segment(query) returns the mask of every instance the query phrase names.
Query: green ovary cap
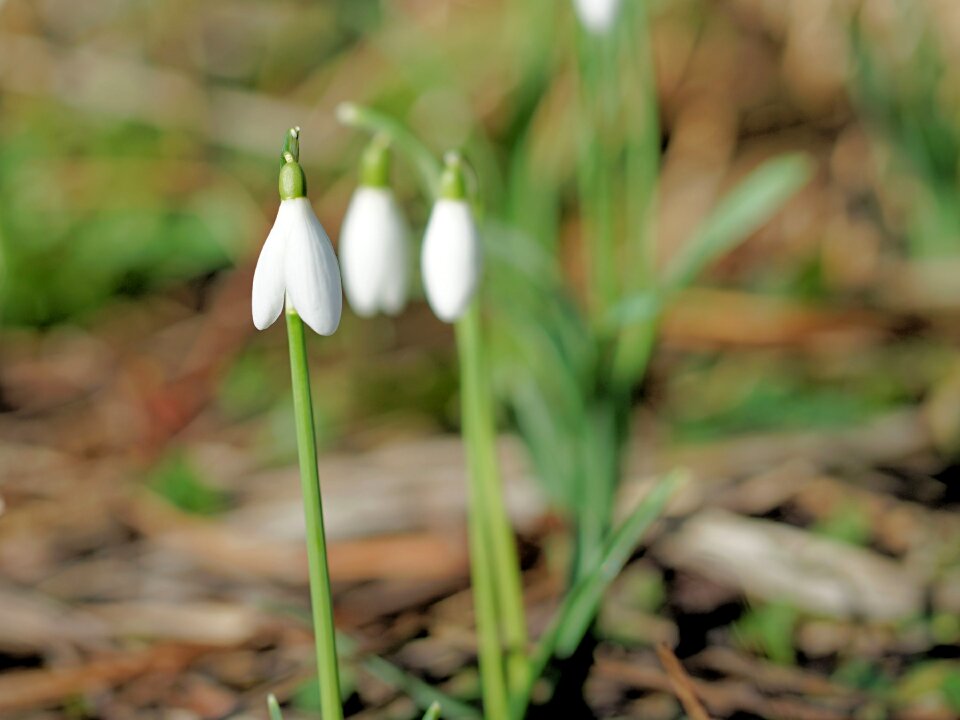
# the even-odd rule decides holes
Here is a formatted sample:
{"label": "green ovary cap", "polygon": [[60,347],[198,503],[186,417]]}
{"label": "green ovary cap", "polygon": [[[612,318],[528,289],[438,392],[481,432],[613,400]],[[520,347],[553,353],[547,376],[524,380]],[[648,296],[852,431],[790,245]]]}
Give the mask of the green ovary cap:
{"label": "green ovary cap", "polygon": [[440,178],[439,197],[443,199],[458,200],[465,200],[467,196],[466,183],[464,172],[463,160],[459,153],[451,152],[444,157],[444,168]]}
{"label": "green ovary cap", "polygon": [[287,200],[306,196],[306,179],[303,170],[297,161],[288,156],[287,161],[280,170],[278,187],[281,200]]}
{"label": "green ovary cap", "polygon": [[360,173],[360,185],[368,187],[388,187],[391,157],[390,153],[389,142],[385,137],[377,135],[369,144],[362,155]]}

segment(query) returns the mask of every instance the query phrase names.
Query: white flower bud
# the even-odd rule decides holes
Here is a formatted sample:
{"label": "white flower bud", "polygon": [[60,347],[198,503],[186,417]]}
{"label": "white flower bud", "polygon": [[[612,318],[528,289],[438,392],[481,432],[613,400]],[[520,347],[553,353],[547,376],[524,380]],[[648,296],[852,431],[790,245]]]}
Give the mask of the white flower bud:
{"label": "white flower bud", "polygon": [[407,297],[408,277],[409,233],[404,219],[391,190],[385,187],[360,186],[353,195],[345,216],[341,230],[339,248],[342,265],[344,288],[351,306],[358,315],[366,317],[379,312],[395,315],[402,310]]}
{"label": "white flower bud", "polygon": [[441,198],[434,206],[426,229],[421,258],[421,270],[426,297],[432,309],[439,319],[449,323],[460,317],[467,308],[478,285],[481,269],[481,252],[478,231],[469,203],[462,199]]}
{"label": "white flower bud", "polygon": [[281,313],[285,300],[316,333],[330,336],[338,327],[342,309],[342,293],[338,262],[329,239],[306,197],[299,196],[282,199],[276,221],[261,251],[254,275],[252,295],[252,313],[255,326],[262,331],[273,324]]}
{"label": "white flower bud", "polygon": [[589,31],[596,34],[605,34],[611,30],[616,19],[622,0],[574,0],[574,7],[583,26]]}

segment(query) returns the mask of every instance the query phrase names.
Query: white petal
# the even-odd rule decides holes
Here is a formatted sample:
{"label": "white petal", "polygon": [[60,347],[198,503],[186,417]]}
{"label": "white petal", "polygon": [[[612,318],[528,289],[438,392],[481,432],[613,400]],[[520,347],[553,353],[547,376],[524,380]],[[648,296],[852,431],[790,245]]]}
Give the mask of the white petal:
{"label": "white petal", "polygon": [[281,203],[276,220],[261,250],[254,274],[252,292],[252,313],[254,325],[260,330],[264,330],[276,321],[283,309],[285,293],[284,280],[284,257],[290,217],[289,207],[285,203]]}
{"label": "white petal", "polygon": [[620,5],[620,0],[574,0],[574,5],[581,22],[589,31],[599,34],[608,32],[612,27],[617,16]]}
{"label": "white petal", "polygon": [[346,213],[341,231],[339,247],[344,287],[347,298],[356,313],[361,316],[371,316],[380,310],[395,315],[403,308],[407,296],[408,275],[409,235],[405,221],[391,191],[385,188],[360,187],[354,194]]}
{"label": "white petal", "polygon": [[435,314],[446,322],[453,322],[466,310],[478,285],[481,267],[481,253],[478,233],[471,209],[466,201],[442,199],[435,204],[426,229],[421,260],[421,268],[426,297]]}
{"label": "white petal", "polygon": [[293,307],[305,322],[318,334],[331,335],[338,327],[342,309],[342,292],[338,263],[329,239],[306,198],[295,198],[282,202],[291,206],[291,217],[287,235],[287,248],[285,256],[285,275],[287,292]]}

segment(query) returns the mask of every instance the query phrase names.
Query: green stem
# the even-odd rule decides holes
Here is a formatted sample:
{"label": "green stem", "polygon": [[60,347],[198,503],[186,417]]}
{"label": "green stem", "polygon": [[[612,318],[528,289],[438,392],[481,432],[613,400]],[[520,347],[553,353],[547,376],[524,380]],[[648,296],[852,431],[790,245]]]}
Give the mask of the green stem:
{"label": "green stem", "polygon": [[[483,688],[485,716],[491,720],[507,720],[509,693],[522,693],[530,684],[527,632],[518,557],[511,526],[505,508],[496,450],[496,435],[491,391],[485,369],[479,317],[479,304],[475,301],[457,324],[457,339],[460,358],[464,433],[469,463],[469,527],[472,581],[477,625],[480,670]],[[442,166],[424,144],[400,122],[367,107],[347,103],[338,107],[338,117],[344,124],[384,136],[408,159],[418,172],[425,194],[436,200],[441,191]],[[466,188],[459,188],[458,194],[466,194]]]}
{"label": "green stem", "polygon": [[417,171],[425,194],[433,199],[436,195],[442,167],[428,148],[400,122],[393,118],[370,108],[352,103],[343,103],[337,109],[338,119],[347,126],[365,130],[375,135],[381,135],[388,139],[395,148],[405,155]]}
{"label": "green stem", "polygon": [[602,319],[617,300],[619,292],[616,251],[616,236],[612,179],[616,171],[616,159],[610,147],[614,126],[611,115],[615,105],[615,69],[610,53],[614,51],[609,38],[597,38],[583,31],[580,38],[580,110],[581,132],[579,166],[580,194],[588,241],[584,243],[588,264],[592,271],[591,290],[591,303],[595,318]]}
{"label": "green stem", "polygon": [[[622,42],[626,50],[626,67],[634,70],[625,78],[624,89],[627,134],[626,169],[628,224],[631,240],[624,264],[632,270],[625,278],[624,296],[655,287],[655,254],[654,218],[660,156],[660,134],[657,93],[651,45],[649,11],[646,3],[632,3],[624,7],[625,31],[631,34],[630,40]],[[645,321],[632,324],[623,330],[617,339],[612,365],[612,384],[617,391],[627,393],[645,374],[657,332],[656,317]]]}
{"label": "green stem", "polygon": [[286,312],[298,450],[304,504],[313,625],[314,629],[322,720],[342,720],[343,715],[341,699],[332,601],[317,459],[317,452],[304,327],[302,320],[294,310],[288,308]]}
{"label": "green stem", "polygon": [[474,302],[457,324],[457,339],[461,365],[461,384],[464,406],[464,430],[469,452],[476,462],[477,475],[471,478],[471,484],[477,486],[478,510],[489,544],[492,568],[506,657],[506,676],[511,697],[529,684],[528,640],[518,556],[512,528],[505,506],[496,448],[496,432],[492,398],[484,355],[478,302]]}
{"label": "green stem", "polygon": [[488,455],[491,442],[484,418],[483,379],[477,303],[474,303],[457,324],[456,330],[461,366],[462,419],[469,469],[468,486],[469,490],[468,519],[470,543],[472,579],[478,638],[480,670],[483,687],[485,717],[493,719],[505,718],[508,710],[508,698],[504,672],[504,662],[499,630],[497,581],[493,548],[495,532],[491,526],[488,508],[489,491],[486,487],[491,479],[491,467]]}

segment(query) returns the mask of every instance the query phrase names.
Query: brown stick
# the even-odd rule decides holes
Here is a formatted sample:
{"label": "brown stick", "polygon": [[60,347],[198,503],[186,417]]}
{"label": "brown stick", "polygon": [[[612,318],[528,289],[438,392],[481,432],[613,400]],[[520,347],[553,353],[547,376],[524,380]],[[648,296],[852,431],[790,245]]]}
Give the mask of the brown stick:
{"label": "brown stick", "polygon": [[692,681],[671,649],[665,643],[657,643],[656,648],[656,653],[669,678],[675,694],[684,708],[690,720],[711,720],[704,707],[698,698]]}

